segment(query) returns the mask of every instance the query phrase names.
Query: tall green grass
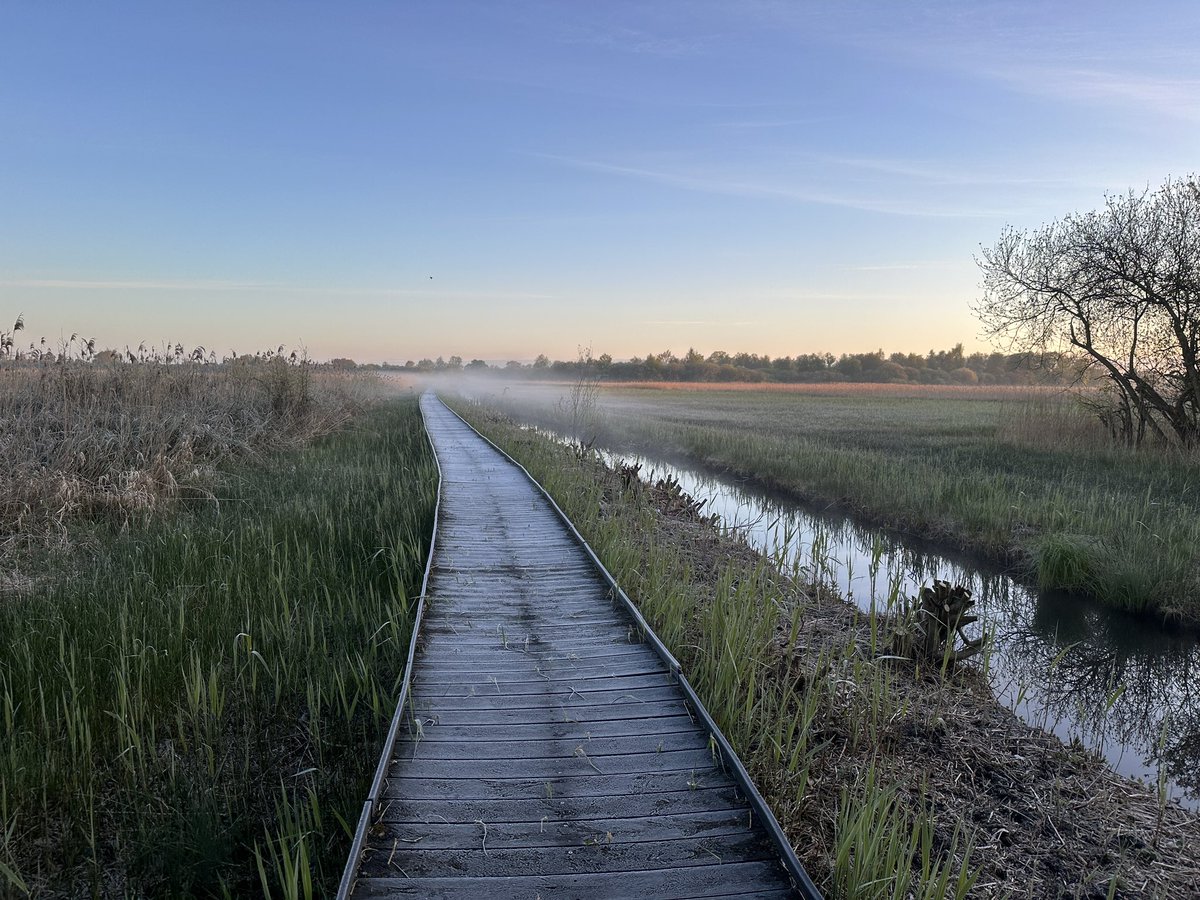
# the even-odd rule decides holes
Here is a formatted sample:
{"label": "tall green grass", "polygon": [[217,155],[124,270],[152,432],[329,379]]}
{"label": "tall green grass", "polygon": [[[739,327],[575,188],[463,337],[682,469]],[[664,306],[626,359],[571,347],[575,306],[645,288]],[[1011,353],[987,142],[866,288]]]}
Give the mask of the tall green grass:
{"label": "tall green grass", "polygon": [[[662,540],[657,513],[621,486],[621,482],[570,449],[461,403],[455,407],[530,470],[562,507],[677,658],[706,705],[747,766],[813,876],[831,898],[915,897],[924,900],[968,897],[977,876],[969,836],[953,825],[951,847],[934,852],[932,813],[923,806],[904,803],[877,762],[860,767],[888,737],[890,726],[905,717],[905,700],[893,687],[891,670],[862,653],[856,640],[831,646],[814,662],[802,644],[812,638],[808,625],[816,610],[761,557],[723,559],[713,571],[697,555],[697,546]],[[830,817],[828,791],[846,786],[839,813]]]}
{"label": "tall green grass", "polygon": [[214,498],[108,538],[95,566],[42,579],[36,591],[0,600],[0,895],[164,897],[223,896],[316,897],[330,892],[343,865],[353,827],[396,699],[432,521],[437,476],[414,400],[378,405],[354,426],[295,453],[277,455],[224,479]]}
{"label": "tall green grass", "polygon": [[[889,394],[882,389],[834,394],[610,389],[600,393],[601,440],[726,470],[806,500],[838,505],[869,520],[1005,562],[1045,587],[1081,591],[1113,605],[1162,617],[1200,622],[1200,458],[1153,450],[1137,453],[1112,446],[1065,396],[1039,393],[1025,399],[982,394],[973,398]],[[495,402],[517,417],[558,425],[548,393],[510,391]]]}

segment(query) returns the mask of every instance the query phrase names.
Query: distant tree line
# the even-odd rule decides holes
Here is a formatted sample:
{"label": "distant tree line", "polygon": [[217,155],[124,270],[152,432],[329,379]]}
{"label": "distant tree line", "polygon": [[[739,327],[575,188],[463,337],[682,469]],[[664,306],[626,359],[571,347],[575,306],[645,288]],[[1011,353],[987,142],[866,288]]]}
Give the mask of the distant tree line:
{"label": "distant tree line", "polygon": [[965,353],[961,343],[948,350],[930,351],[926,354],[872,352],[849,354],[805,354],[776,357],[743,352],[733,354],[717,350],[706,356],[691,348],[681,357],[670,351],[619,361],[608,355],[581,354],[577,360],[552,360],[541,354],[530,364],[512,360],[501,366],[492,366],[479,358],[464,364],[462,357],[410,360],[403,365],[404,370],[423,372],[476,371],[550,379],[574,378],[584,372],[609,381],[648,381],[790,383],[847,382],[935,384],[978,384],[1011,385],[1068,383],[1079,378],[1080,363],[1074,355],[1052,352],[992,353]]}

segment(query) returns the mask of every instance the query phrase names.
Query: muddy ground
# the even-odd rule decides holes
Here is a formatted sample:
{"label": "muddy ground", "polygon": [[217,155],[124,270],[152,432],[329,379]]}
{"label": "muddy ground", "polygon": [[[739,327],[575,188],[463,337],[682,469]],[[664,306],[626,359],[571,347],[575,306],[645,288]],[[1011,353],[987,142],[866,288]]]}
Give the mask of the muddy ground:
{"label": "muddy ground", "polygon": [[[808,795],[835,798],[873,761],[882,781],[898,786],[913,808],[926,803],[934,812],[936,845],[948,848],[958,822],[973,835],[972,863],[980,874],[970,896],[1014,898],[1200,898],[1200,823],[1176,805],[1162,803],[1156,790],[1113,773],[1099,757],[1026,724],[995,700],[981,672],[967,664],[950,676],[900,660],[887,660],[903,711],[889,719],[876,746],[855,750],[847,737],[850,721],[835,708],[825,709],[816,724],[826,745],[810,775]],[[801,639],[790,648],[791,612],[781,610],[776,650],[776,678],[839,678],[825,664],[829,649],[853,646],[865,657],[891,656],[891,643],[877,634],[874,651],[867,617],[842,599],[774,571],[786,604],[804,605]],[[699,589],[715,584],[729,566],[752,568],[762,562],[758,553],[739,540],[722,534],[697,508],[668,487],[644,485],[640,491],[622,490],[622,478],[597,464],[597,476],[614,486],[606,492],[606,515],[615,515],[631,495],[657,510],[650,539],[668,544],[691,561]],[[832,803],[776,806],[778,816],[817,883],[828,883],[835,824]],[[771,773],[757,772],[766,793],[771,794]]]}

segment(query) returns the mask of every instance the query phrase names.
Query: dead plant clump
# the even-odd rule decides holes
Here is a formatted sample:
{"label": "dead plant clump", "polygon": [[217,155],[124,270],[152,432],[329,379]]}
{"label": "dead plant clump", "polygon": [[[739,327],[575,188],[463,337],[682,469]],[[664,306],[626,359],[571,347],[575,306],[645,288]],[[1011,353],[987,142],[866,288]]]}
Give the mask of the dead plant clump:
{"label": "dead plant clump", "polygon": [[87,351],[75,356],[48,354],[39,359],[0,359],[0,547],[10,549],[65,542],[70,521],[104,521],[120,525],[184,497],[211,497],[216,467],[231,457],[248,457],[301,444],[344,423],[365,399],[368,389],[359,378],[331,372],[276,352],[218,362],[144,354],[123,359],[114,354],[102,361]]}
{"label": "dead plant clump", "polygon": [[685,492],[676,477],[669,475],[652,482],[644,482],[641,478],[641,463],[631,464],[622,464],[615,470],[623,491],[635,491],[640,493],[647,504],[662,514],[678,520],[706,525],[713,529],[717,528],[720,518],[718,514],[705,514],[702,509],[708,501],[695,498]]}
{"label": "dead plant clump", "polygon": [[[1163,803],[1151,788],[1117,775],[1097,756],[1026,724],[996,701],[979,669],[963,667],[952,673],[896,658],[891,642],[873,634],[868,618],[845,601],[773,570],[779,592],[788,601],[779,618],[773,679],[822,679],[843,685],[819,713],[810,741],[825,745],[809,772],[804,800],[796,800],[784,772],[752,772],[813,875],[825,883],[836,837],[837,796],[873,767],[880,786],[895,787],[909,810],[930,810],[935,825],[934,844],[939,853],[948,851],[960,824],[973,838],[969,863],[980,872],[970,896],[1005,898],[1192,898],[1200,896],[1200,825],[1179,806]],[[620,496],[637,498],[656,512],[651,540],[667,544],[689,561],[698,586],[714,587],[730,568],[762,566],[762,556],[743,542],[721,533],[713,521],[669,490],[643,483],[635,488],[636,470],[605,473],[605,506],[615,508]],[[850,739],[866,712],[848,671],[854,657],[888,666],[897,709],[872,744]],[[797,604],[802,608],[801,639],[791,645],[792,615]],[[894,634],[900,623],[887,622],[882,629]]]}

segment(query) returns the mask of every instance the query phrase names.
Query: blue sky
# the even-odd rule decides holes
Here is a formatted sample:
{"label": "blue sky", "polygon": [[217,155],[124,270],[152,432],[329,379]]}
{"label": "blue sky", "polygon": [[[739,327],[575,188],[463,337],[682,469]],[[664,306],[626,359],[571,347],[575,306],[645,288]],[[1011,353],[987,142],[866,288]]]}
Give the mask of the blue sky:
{"label": "blue sky", "polygon": [[1189,3],[497,3],[5,4],[0,7],[0,321],[24,311],[30,334],[93,334],[103,346],[179,340],[224,351],[304,344],[314,355],[397,361],[441,354],[494,359],[573,356],[581,344],[620,357],[693,347],[779,354],[981,346],[970,307],[979,283],[972,256],[1008,223],[1026,228],[1103,202],[1103,195],[1195,171],[1200,145],[1200,5]]}

